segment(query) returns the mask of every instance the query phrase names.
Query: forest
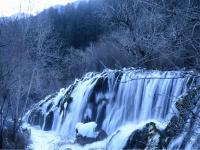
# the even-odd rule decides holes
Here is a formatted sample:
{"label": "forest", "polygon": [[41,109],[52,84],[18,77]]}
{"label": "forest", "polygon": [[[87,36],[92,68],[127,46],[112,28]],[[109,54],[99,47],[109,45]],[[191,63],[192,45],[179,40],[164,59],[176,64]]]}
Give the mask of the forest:
{"label": "forest", "polygon": [[[13,127],[12,136],[16,142],[16,134],[22,123],[22,118],[27,110],[35,103],[42,99],[46,96],[72,83],[75,79],[80,78],[87,72],[100,72],[106,69],[120,69],[132,67],[139,69],[144,68],[151,70],[155,70],[168,71],[172,70],[185,71],[192,70],[196,72],[200,71],[200,0],[91,0],[75,3],[71,3],[67,5],[52,7],[44,10],[36,15],[22,14],[10,17],[1,17],[0,20],[0,116],[1,141],[3,137],[4,126],[6,126],[11,118]],[[0,149],[2,144],[0,141]]]}

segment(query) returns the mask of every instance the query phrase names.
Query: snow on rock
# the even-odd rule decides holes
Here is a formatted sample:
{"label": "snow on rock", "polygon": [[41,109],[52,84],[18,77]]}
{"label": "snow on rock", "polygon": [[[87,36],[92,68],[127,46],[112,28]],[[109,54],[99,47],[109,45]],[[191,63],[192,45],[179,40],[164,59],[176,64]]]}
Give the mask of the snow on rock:
{"label": "snow on rock", "polygon": [[76,129],[77,135],[82,135],[80,136],[87,137],[96,138],[96,137],[98,134],[95,130],[97,126],[98,125],[94,122],[89,122],[84,124],[84,123],[79,122],[79,123],[76,124]]}

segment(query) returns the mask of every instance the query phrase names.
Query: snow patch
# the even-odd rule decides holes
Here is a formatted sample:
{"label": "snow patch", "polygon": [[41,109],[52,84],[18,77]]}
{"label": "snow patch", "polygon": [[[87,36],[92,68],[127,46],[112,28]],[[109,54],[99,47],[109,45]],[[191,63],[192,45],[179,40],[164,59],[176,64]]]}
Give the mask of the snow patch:
{"label": "snow patch", "polygon": [[94,122],[89,122],[84,124],[84,123],[83,123],[80,122],[76,124],[76,128],[77,134],[82,135],[84,137],[91,137],[96,138],[97,134],[97,132],[95,132],[95,130],[97,126],[98,125]]}

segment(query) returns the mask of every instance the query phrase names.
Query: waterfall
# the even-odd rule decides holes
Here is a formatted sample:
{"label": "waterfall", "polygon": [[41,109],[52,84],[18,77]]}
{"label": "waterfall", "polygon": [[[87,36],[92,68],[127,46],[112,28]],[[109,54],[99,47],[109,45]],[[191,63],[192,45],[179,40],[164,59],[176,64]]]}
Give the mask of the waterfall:
{"label": "waterfall", "polygon": [[[24,117],[27,122],[33,125],[40,125],[43,130],[50,130],[62,136],[71,137],[75,137],[75,127],[78,122],[82,122],[84,123],[93,121],[97,123],[97,127],[104,130],[108,135],[112,135],[119,129],[131,124],[134,125],[133,129],[141,124],[152,120],[161,124],[167,124],[172,116],[177,111],[174,105],[178,97],[181,95],[194,84],[194,79],[190,72],[170,71],[158,71],[129,68],[130,69],[116,70],[106,70],[101,73],[88,73],[83,78],[75,80],[75,82],[67,88],[62,89],[57,93],[46,98],[35,105]],[[127,134],[130,135],[130,128]]]}

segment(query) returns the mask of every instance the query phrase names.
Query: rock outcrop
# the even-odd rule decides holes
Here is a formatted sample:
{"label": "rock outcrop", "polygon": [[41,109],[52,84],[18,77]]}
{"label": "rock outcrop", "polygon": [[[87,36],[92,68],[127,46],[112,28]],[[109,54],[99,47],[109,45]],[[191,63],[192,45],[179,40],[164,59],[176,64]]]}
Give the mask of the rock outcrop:
{"label": "rock outcrop", "polygon": [[149,123],[148,123],[141,129],[136,130],[132,133],[128,139],[128,140],[125,146],[124,145],[124,149],[145,149],[147,147],[151,148],[151,147],[155,145],[157,146],[159,142],[160,132],[158,128],[157,128],[155,123],[151,122]]}
{"label": "rock outcrop", "polygon": [[[165,129],[161,130],[157,128],[155,123],[151,122],[146,124],[142,129],[135,130],[129,137],[124,149],[143,149],[147,148],[152,149],[167,149],[170,143],[184,132],[185,132],[187,136],[183,139],[182,144],[180,144],[180,148],[184,149],[187,144],[186,144],[191,137],[194,132],[193,130],[197,120],[197,111],[199,114],[200,108],[199,96],[200,94],[200,86],[193,89],[191,89],[186,93],[179,97],[176,103],[176,108],[178,112],[171,118],[168,124],[165,128]],[[198,138],[200,135],[199,133]],[[153,140],[154,142],[151,141]],[[154,144],[149,144],[152,143]]]}
{"label": "rock outcrop", "polygon": [[107,136],[106,132],[103,130],[102,129],[98,130],[97,129],[97,124],[94,122],[90,122],[88,123],[84,123],[86,124],[80,123],[78,123],[76,129],[76,138],[75,142],[80,144],[83,145],[93,143],[93,142],[100,141],[106,138]]}

